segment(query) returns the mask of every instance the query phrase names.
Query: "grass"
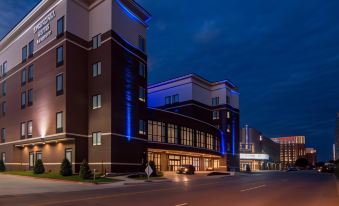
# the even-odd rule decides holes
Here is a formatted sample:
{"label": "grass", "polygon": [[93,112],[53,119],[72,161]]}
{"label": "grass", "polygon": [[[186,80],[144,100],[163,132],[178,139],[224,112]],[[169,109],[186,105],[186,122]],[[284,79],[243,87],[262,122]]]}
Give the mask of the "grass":
{"label": "grass", "polygon": [[[130,175],[129,178],[136,180],[146,180],[148,179],[146,174],[137,174],[135,175]],[[150,177],[149,180],[158,180],[167,179],[163,177],[163,173],[159,172],[158,173],[156,177]]]}
{"label": "grass", "polygon": [[119,180],[103,177],[101,177],[98,175],[97,174],[95,182],[93,179],[83,179],[81,178],[77,175],[67,176],[65,177],[57,173],[49,172],[41,174],[35,174],[31,171],[6,171],[1,173],[6,174],[23,176],[33,177],[51,179],[62,180],[78,182],[97,183],[110,183],[119,181]]}

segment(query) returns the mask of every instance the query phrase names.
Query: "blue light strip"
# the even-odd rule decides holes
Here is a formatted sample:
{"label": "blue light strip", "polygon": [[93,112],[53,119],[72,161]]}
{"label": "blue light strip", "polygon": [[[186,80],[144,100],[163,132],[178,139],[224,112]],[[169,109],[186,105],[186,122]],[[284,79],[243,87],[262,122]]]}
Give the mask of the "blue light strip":
{"label": "blue light strip", "polygon": [[128,58],[128,63],[126,67],[125,68],[125,89],[126,115],[126,126],[125,124],[126,130],[126,135],[129,142],[131,140],[132,132],[132,99],[133,93],[132,95],[133,78],[132,69],[130,65],[130,58]]}
{"label": "blue light strip", "polygon": [[221,152],[224,156],[225,154],[225,135],[223,131],[221,130],[220,129],[221,137]]}
{"label": "blue light strip", "polygon": [[234,157],[235,153],[235,122],[233,118],[232,123],[232,154]]}
{"label": "blue light strip", "polygon": [[139,22],[145,26],[148,27],[147,22],[150,22],[148,21],[152,18],[151,17],[147,17],[149,18],[144,21],[141,19],[126,7],[120,0],[116,0],[116,1],[118,4],[129,17],[138,22]]}

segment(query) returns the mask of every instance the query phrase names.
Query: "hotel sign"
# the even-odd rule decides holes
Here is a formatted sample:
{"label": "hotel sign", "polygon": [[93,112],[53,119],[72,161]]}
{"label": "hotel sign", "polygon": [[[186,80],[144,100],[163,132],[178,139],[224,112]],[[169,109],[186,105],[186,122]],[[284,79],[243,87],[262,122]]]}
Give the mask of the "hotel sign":
{"label": "hotel sign", "polygon": [[50,24],[52,20],[56,17],[55,11],[53,10],[44,17],[38,24],[34,26],[33,30],[35,35],[37,32],[38,38],[36,42],[38,44],[42,43],[45,40],[50,36],[51,36],[52,32]]}
{"label": "hotel sign", "polygon": [[243,160],[269,160],[269,155],[267,154],[254,154],[240,153],[240,159]]}

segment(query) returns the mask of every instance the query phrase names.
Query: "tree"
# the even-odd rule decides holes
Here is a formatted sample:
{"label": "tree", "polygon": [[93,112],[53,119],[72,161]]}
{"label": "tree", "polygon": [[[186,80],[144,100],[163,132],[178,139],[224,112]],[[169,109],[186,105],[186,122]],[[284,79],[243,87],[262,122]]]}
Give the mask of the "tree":
{"label": "tree", "polygon": [[88,162],[84,159],[80,167],[80,169],[79,176],[83,179],[88,179],[92,177],[92,173],[89,167]]}
{"label": "tree", "polygon": [[4,163],[3,160],[0,160],[0,172],[2,172],[6,171],[6,168]]}
{"label": "tree", "polygon": [[73,172],[72,170],[72,166],[70,162],[66,157],[65,159],[63,159],[60,170],[60,175],[65,176],[72,176]]}
{"label": "tree", "polygon": [[45,171],[44,164],[43,166],[43,161],[41,159],[37,159],[39,160],[36,160],[33,171],[34,174],[43,174]]}
{"label": "tree", "polygon": [[336,163],[336,167],[335,174],[339,180],[339,159],[335,161]]}
{"label": "tree", "polygon": [[295,166],[299,167],[306,168],[309,164],[308,160],[304,158],[298,158],[295,163]]}
{"label": "tree", "polygon": [[154,161],[149,161],[149,165],[153,171],[151,175],[149,176],[156,177],[157,175],[156,166]]}

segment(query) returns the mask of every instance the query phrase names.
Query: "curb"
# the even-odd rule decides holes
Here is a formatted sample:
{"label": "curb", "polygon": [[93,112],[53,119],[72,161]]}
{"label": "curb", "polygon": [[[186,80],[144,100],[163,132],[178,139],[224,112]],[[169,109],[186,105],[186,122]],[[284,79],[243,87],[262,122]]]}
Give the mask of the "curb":
{"label": "curb", "polygon": [[164,181],[148,181],[136,182],[124,183],[124,185],[141,185],[156,184],[168,182],[173,182],[170,180],[166,180]]}

